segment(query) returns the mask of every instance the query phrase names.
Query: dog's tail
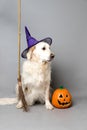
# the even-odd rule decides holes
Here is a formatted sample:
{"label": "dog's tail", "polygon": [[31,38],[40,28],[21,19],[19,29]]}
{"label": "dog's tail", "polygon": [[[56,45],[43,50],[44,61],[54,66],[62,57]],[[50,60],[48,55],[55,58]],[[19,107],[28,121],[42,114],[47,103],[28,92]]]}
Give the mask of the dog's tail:
{"label": "dog's tail", "polygon": [[17,98],[0,98],[0,105],[9,105],[17,103]]}

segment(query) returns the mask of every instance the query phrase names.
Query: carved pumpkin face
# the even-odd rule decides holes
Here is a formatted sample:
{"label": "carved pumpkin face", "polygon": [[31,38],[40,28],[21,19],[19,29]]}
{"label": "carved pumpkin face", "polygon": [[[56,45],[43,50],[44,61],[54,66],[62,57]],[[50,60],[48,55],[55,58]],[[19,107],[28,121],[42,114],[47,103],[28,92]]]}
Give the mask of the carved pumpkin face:
{"label": "carved pumpkin face", "polygon": [[55,90],[52,96],[52,103],[55,107],[60,108],[67,108],[71,106],[72,102],[71,99],[72,101],[72,97],[68,90],[65,88],[64,89],[61,85],[61,87]]}

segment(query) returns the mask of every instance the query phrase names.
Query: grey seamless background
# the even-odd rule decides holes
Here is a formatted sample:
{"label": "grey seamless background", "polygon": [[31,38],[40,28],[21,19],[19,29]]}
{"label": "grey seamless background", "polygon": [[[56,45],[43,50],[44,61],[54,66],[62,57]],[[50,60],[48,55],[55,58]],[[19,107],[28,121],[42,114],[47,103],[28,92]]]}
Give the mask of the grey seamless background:
{"label": "grey seamless background", "polygon": [[[52,86],[55,88],[59,87],[60,84],[62,84],[69,89],[72,95],[73,99],[73,105],[71,108],[63,110],[55,109],[51,112],[46,110],[44,106],[40,105],[34,106],[30,108],[30,112],[24,113],[20,110],[16,110],[15,105],[9,106],[0,106],[0,129],[6,130],[9,129],[26,129],[24,130],[31,129],[31,130],[38,129],[55,129],[66,130],[71,129],[71,130],[75,129],[86,130],[87,128],[87,110],[86,112],[87,104],[87,0],[29,0],[22,0],[22,22],[21,27],[22,31],[21,46],[21,51],[26,48],[27,44],[26,43],[24,29],[24,25],[28,26],[33,37],[37,38],[39,40],[48,36],[52,37],[53,39],[52,49],[56,56],[52,64]],[[8,0],[0,0],[0,97],[15,97],[15,86],[17,78],[17,39],[17,1]],[[23,61],[21,58],[21,65]]]}

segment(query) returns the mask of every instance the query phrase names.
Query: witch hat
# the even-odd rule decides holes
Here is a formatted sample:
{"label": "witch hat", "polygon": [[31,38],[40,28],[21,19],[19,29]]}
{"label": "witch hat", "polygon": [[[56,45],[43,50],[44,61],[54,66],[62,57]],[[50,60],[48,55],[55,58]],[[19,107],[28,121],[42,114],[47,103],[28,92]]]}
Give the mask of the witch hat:
{"label": "witch hat", "polygon": [[27,27],[25,25],[25,32],[26,36],[27,44],[28,47],[23,51],[21,55],[23,59],[24,58],[27,58],[26,55],[29,49],[33,46],[41,42],[45,42],[50,45],[52,44],[52,39],[49,37],[43,39],[39,41],[35,39],[35,38],[31,36]]}

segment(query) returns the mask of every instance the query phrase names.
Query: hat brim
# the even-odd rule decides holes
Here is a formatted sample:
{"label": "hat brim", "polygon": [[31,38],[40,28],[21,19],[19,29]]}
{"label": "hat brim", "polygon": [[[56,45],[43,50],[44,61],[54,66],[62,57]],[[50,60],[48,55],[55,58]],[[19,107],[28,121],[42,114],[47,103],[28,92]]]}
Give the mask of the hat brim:
{"label": "hat brim", "polygon": [[43,39],[39,41],[38,41],[29,48],[29,47],[24,50],[21,55],[22,58],[27,58],[27,55],[26,55],[31,47],[32,47],[37,44],[41,42],[45,42],[50,45],[52,44],[52,39],[50,37],[46,37],[48,38]]}

